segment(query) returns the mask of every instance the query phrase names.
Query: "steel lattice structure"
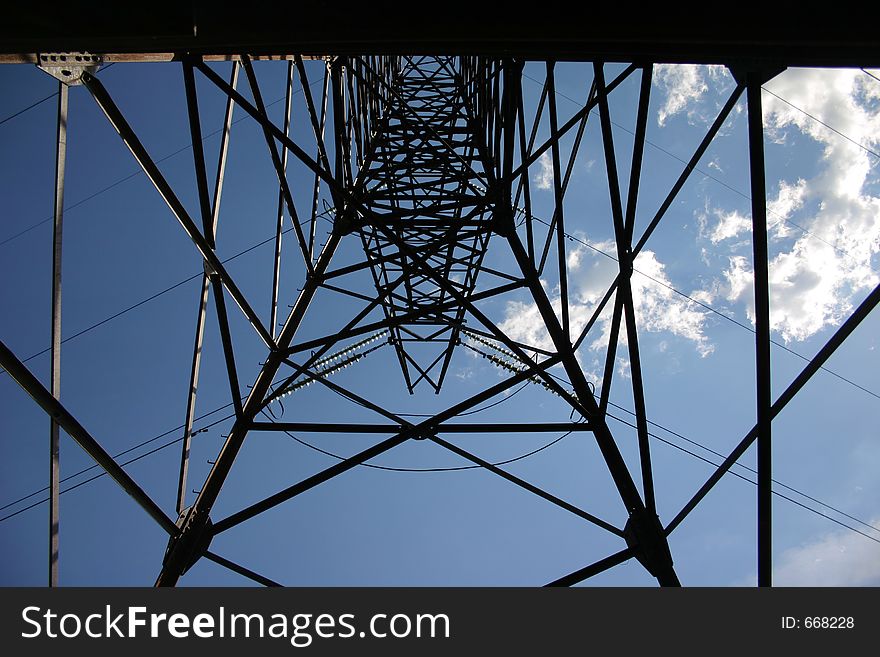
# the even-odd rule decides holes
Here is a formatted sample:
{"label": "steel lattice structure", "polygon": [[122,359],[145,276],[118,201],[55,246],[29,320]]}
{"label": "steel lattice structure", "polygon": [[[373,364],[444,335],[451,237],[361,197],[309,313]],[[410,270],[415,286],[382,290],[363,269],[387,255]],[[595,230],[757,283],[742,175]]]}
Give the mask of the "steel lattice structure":
{"label": "steel lattice structure", "polygon": [[[58,53],[38,57],[39,65],[60,78],[56,220],[56,282],[60,280],[61,207],[63,203],[67,86],[82,84],[94,98],[194,244],[204,264],[178,485],[176,520],[154,502],[59,401],[60,287],[53,314],[53,386],[47,390],[4,344],[0,353],[2,365],[50,415],[56,463],[51,516],[57,528],[57,439],[62,427],[170,534],[157,585],[173,585],[199,558],[207,558],[266,585],[274,582],[210,551],[210,539],[410,440],[428,440],[620,538],[620,550],[552,583],[570,586],[634,557],[662,585],[679,585],[667,538],[751,445],[757,443],[759,584],[770,585],[771,423],[880,300],[876,288],[775,402],[771,396],[767,233],[760,86],[790,63],[777,57],[728,60],[722,43],[716,54],[702,55],[696,45],[682,42],[670,59],[706,60],[728,62],[737,84],[643,231],[635,232],[653,62],[648,45],[618,74],[608,78],[605,60],[585,51],[582,66],[591,68],[593,81],[579,110],[564,117],[556,107],[555,58],[528,51],[474,53],[471,45],[458,54],[361,54],[350,43],[320,57],[326,64],[321,92],[313,94],[304,54],[214,49],[232,62],[228,79],[206,63],[217,57],[193,47],[173,51],[182,66],[200,212],[192,217],[94,71],[96,63],[137,60],[137,55]],[[657,514],[636,311],[631,283],[634,263],[736,104],[745,95],[748,107],[756,324],[756,423],[674,518],[662,525]],[[233,111],[246,113],[261,127],[277,178],[279,208],[275,244],[271,316],[261,316],[216,253],[216,243]],[[628,519],[621,528],[541,489],[443,438],[446,433],[545,432],[548,428],[592,433]],[[566,193],[585,124],[598,111],[619,272],[584,327],[574,328],[568,307]],[[380,442],[225,518],[211,518],[214,504],[249,433],[286,430],[387,434]],[[333,380],[332,375],[383,347],[393,350],[407,392],[441,392],[455,351],[474,351],[506,372],[501,381],[420,421],[408,420]],[[235,414],[234,424],[195,501],[185,504],[203,338],[210,304],[215,308]],[[579,419],[547,425],[464,424],[455,418],[524,382],[535,382],[563,400]],[[383,423],[362,424],[282,422],[265,413],[273,404],[314,383],[372,410]],[[616,348],[621,335],[629,347],[638,439],[639,472],[630,471],[606,419]],[[539,312],[553,349],[515,341],[481,309],[480,302],[525,291]],[[620,184],[608,99],[625,80],[640,80],[635,139],[627,188]],[[362,309],[328,335],[301,340],[299,330],[320,291],[333,291],[360,300]],[[206,162],[196,80],[200,75],[228,98],[216,176]],[[228,314],[241,311],[265,346],[265,362],[243,399]],[[596,391],[575,355],[605,310],[614,314],[604,369],[609,384]],[[283,126],[270,120],[255,70],[255,59],[287,59],[286,114]],[[545,230],[531,211],[530,171],[545,154],[551,157],[555,209]],[[305,282],[285,318],[278,314],[287,302],[280,294],[282,235],[291,231]],[[314,141],[305,146],[289,137],[291,94],[300,85]],[[525,60],[543,62],[546,73],[538,106],[524,104],[522,74]],[[309,198],[297,202],[286,172],[291,159],[309,170]],[[342,242],[354,240],[364,253],[358,264],[336,266],[333,258]],[[555,308],[540,277],[555,266],[562,303]],[[511,267],[501,270],[484,262],[489,248],[506,250]],[[322,215],[332,218],[332,231],[321,246],[317,226]],[[373,295],[355,292],[350,279],[368,275]],[[536,139],[540,122],[549,121],[550,139]],[[550,368],[562,368],[571,387],[562,385]],[[845,64],[859,57],[858,51],[840,51]],[[561,145],[574,137],[570,153]],[[548,40],[534,48],[554,49]],[[296,212],[307,204],[308,217]]]}

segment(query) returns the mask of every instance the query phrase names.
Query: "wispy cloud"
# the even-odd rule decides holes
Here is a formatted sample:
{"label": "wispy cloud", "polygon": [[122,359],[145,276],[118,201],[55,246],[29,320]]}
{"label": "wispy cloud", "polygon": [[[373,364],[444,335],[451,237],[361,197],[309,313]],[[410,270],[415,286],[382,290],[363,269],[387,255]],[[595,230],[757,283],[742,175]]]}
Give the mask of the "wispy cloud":
{"label": "wispy cloud", "polygon": [[717,65],[661,64],[654,67],[653,83],[660,89],[662,101],[657,116],[658,125],[663,126],[669,118],[684,112],[690,122],[705,119],[702,102],[710,87],[710,82],[714,86],[728,76],[726,67]]}
{"label": "wispy cloud", "polygon": [[711,231],[705,236],[714,244],[736,237],[743,233],[749,233],[751,229],[751,218],[742,214],[736,210],[727,212],[717,208],[710,211],[717,219]]}
{"label": "wispy cloud", "polygon": [[553,174],[552,158],[549,153],[544,152],[538,160],[539,170],[533,174],[532,180],[539,189],[548,190],[552,188],[554,179]]}
{"label": "wispy cloud", "polygon": [[[642,331],[670,334],[690,341],[702,357],[710,354],[714,348],[705,333],[706,315],[704,310],[674,292],[663,264],[652,251],[645,250],[638,255],[634,264],[635,268],[646,275],[635,273],[632,279],[633,298],[639,327]],[[579,245],[568,253],[570,312],[572,332],[577,335],[589,320],[617,273],[617,263],[585,246]],[[509,302],[500,327],[514,339],[545,349],[552,349],[552,343],[536,306],[530,303]],[[588,350],[596,352],[605,348],[610,337],[611,316],[609,303],[593,330],[595,337],[585,343]],[[615,246],[611,241],[594,244],[597,249],[610,253],[615,253]],[[554,289],[551,301],[558,315],[561,305],[558,289]],[[625,332],[621,331],[621,344],[626,345]],[[598,380],[598,372],[592,375]]]}
{"label": "wispy cloud", "polygon": [[455,377],[462,381],[466,381],[474,378],[475,374],[474,368],[470,366],[463,368],[456,371],[454,374]]}
{"label": "wispy cloud", "polygon": [[802,178],[793,183],[789,183],[783,180],[779,181],[778,193],[775,199],[769,200],[767,205],[768,227],[773,237],[779,239],[789,236],[792,228],[788,222],[789,218],[804,205],[804,200],[806,196],[807,186],[806,180]]}
{"label": "wispy cloud", "polygon": [[[880,546],[861,535],[844,530],[823,535],[813,542],[785,551],[774,569],[774,586],[880,586]],[[870,524],[880,527],[880,518],[875,518]]]}
{"label": "wispy cloud", "polygon": [[[800,179],[794,183],[789,183],[783,180],[779,181],[777,196],[767,202],[767,220],[769,233],[776,239],[787,238],[793,229],[787,221],[792,214],[803,206],[806,190],[806,180]],[[711,208],[707,206],[703,211],[696,213],[698,222],[701,228],[701,236],[708,239],[715,244],[745,235],[750,238],[752,224],[750,215],[744,214],[737,210],[727,211],[720,208]],[[709,230],[710,216],[715,218],[714,224]]]}

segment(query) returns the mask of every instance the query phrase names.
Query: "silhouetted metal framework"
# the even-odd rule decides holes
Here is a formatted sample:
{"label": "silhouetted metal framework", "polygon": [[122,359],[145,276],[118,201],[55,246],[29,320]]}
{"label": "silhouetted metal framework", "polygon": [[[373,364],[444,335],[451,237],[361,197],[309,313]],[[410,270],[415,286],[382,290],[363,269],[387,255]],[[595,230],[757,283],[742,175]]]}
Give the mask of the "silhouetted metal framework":
{"label": "silhouetted metal framework", "polygon": [[[409,440],[429,440],[617,536],[621,550],[549,584],[570,586],[634,557],[663,585],[679,585],[667,538],[753,443],[758,445],[758,585],[771,584],[771,429],[773,420],[880,301],[880,288],[875,289],[775,401],[771,398],[766,216],[760,87],[790,62],[767,42],[761,60],[741,46],[730,66],[737,84],[642,234],[634,232],[654,59],[639,58],[610,80],[602,57],[582,63],[593,71],[593,81],[579,110],[564,118],[556,108],[555,59],[546,57],[543,91],[536,107],[525,107],[522,91],[523,60],[513,39],[507,53],[472,53],[473,39],[456,55],[358,54],[353,43],[343,43],[327,61],[320,95],[314,96],[302,56],[289,49],[284,125],[270,121],[250,57],[231,47],[214,51],[232,62],[228,79],[204,63],[215,58],[197,47],[174,53],[183,69],[199,201],[199,216],[191,217],[92,68],[97,62],[161,59],[156,54],[94,55],[71,53],[7,56],[7,61],[36,61],[60,79],[53,303],[52,390],[46,389],[4,345],[0,345],[0,363],[52,418],[51,581],[57,583],[57,438],[59,426],[87,451],[170,535],[157,585],[173,585],[202,556],[265,585],[276,583],[209,551],[212,538]],[[156,505],[59,402],[60,266],[67,84],[82,84],[97,102],[194,244],[204,262],[178,486],[177,520]],[[636,314],[631,284],[634,263],[742,94],[748,106],[756,325],[756,424],[673,519],[664,526],[657,517]],[[215,253],[215,242],[233,109],[246,112],[260,125],[278,178],[279,194],[271,317],[260,317]],[[449,433],[552,431],[560,429],[592,432],[629,520],[617,527],[443,439]],[[584,328],[574,333],[568,307],[565,196],[586,121],[595,110],[599,115],[619,271]],[[225,518],[211,519],[212,508],[249,432],[284,430],[385,434],[375,445]],[[439,393],[456,347],[475,350],[510,373],[498,383],[420,422],[410,421],[331,380],[330,375],[386,345],[392,346],[410,394],[421,384]],[[214,300],[236,420],[193,505],[184,504],[207,307]],[[569,423],[467,424],[455,421],[461,414],[525,381],[537,382],[563,399],[580,419]],[[382,424],[271,422],[265,412],[270,403],[315,382],[375,412]],[[639,450],[639,486],[624,461],[607,420],[611,374],[622,331],[629,349]],[[538,310],[554,348],[547,350],[513,340],[478,308],[479,301],[526,290]],[[628,187],[620,186],[608,99],[620,84],[635,75],[641,82]],[[204,76],[228,97],[216,177],[211,181],[203,150],[195,76]],[[316,293],[323,288],[361,299],[364,308],[332,333],[305,341],[297,335]],[[242,399],[228,317],[228,300],[238,307],[265,345],[266,359],[246,398]],[[283,322],[278,325],[280,260],[286,210],[306,280]],[[597,395],[575,356],[606,307],[613,313],[602,388]],[[530,168],[547,153],[552,163],[555,208],[545,235],[536,229],[530,201]],[[679,62],[692,46],[695,62],[722,59],[736,43],[722,43],[711,54],[686,39],[649,42],[643,39],[628,54],[663,51]],[[285,170],[290,157],[305,165],[313,177],[308,216],[298,216]],[[308,150],[289,137],[290,95],[301,86],[314,141]],[[322,247],[315,240],[321,188],[332,197],[333,230]],[[333,258],[342,239],[362,244],[363,262],[333,269]],[[515,266],[503,272],[483,263],[489,242],[508,250]],[[539,277],[556,262],[562,307],[555,309]],[[853,63],[858,49],[826,43],[828,64]],[[345,280],[368,270],[376,295],[354,293]],[[568,55],[609,45],[600,41],[566,46]],[[572,388],[563,387],[548,370],[561,365]],[[549,121],[550,138],[536,140],[540,121]],[[574,147],[565,154],[561,140],[574,134]],[[545,37],[534,48],[553,49],[553,41]],[[245,82],[253,102],[237,90]],[[378,308],[382,319],[365,321]]]}

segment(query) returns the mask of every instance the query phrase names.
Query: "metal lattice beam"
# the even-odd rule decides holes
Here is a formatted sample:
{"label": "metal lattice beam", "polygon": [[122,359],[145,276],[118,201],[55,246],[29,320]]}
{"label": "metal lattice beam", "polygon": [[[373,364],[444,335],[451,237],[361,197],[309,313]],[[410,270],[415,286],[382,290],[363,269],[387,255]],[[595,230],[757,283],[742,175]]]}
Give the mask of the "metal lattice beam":
{"label": "metal lattice beam", "polygon": [[[635,36],[626,47],[628,67],[606,82],[606,65],[623,47],[620,34],[563,36],[555,46],[539,36],[529,49],[515,33],[509,40],[523,49],[517,54],[460,50],[461,55],[430,55],[419,50],[436,37],[429,34],[401,56],[393,43],[385,54],[368,56],[345,41],[318,34],[311,43],[336,48],[324,67],[320,97],[315,99],[303,56],[269,41],[259,48],[218,47],[178,48],[175,58],[181,60],[201,226],[196,223],[103,84],[85,68],[72,76],[89,91],[192,241],[205,268],[198,308],[176,499],[177,523],[173,522],[119,466],[60,403],[60,245],[67,88],[62,82],[59,120],[54,262],[52,391],[47,391],[2,343],[0,362],[52,417],[51,438],[50,584],[57,584],[57,438],[62,426],[171,536],[156,585],[173,585],[202,556],[257,582],[273,586],[276,582],[210,551],[211,539],[408,441],[428,441],[568,511],[622,541],[621,550],[549,584],[572,585],[635,557],[662,586],[680,584],[667,538],[756,440],[758,445],[758,582],[771,585],[771,422],[880,301],[880,287],[873,292],[780,397],[771,404],[769,294],[761,87],[782,65],[766,65],[778,51],[770,41],[750,48],[751,60],[730,41],[700,48],[684,37],[671,46]],[[666,527],[659,520],[648,430],[649,410],[632,282],[634,263],[744,92],[748,107],[756,309],[756,425]],[[702,62],[720,58],[736,74],[736,87],[637,240],[635,231],[654,62],[676,60],[687,46]],[[239,106],[260,128],[278,188],[269,317],[257,311],[217,254],[217,230],[234,106]],[[627,518],[622,528],[572,504],[440,435],[527,432],[572,431],[591,433]],[[569,305],[568,250],[572,220],[566,196],[589,116],[598,113],[618,273],[584,326],[576,330]],[[269,431],[383,435],[384,439],[214,523],[210,515],[250,432]],[[504,379],[415,422],[331,377],[386,345],[392,346],[405,390],[414,395],[422,384],[440,394],[458,346],[464,345],[510,374]],[[204,332],[212,296],[235,420],[192,506],[185,503]],[[455,420],[479,405],[528,382],[538,384],[564,402],[570,422],[470,423]],[[262,421],[276,402],[314,383],[383,418],[383,423],[351,422]],[[608,425],[609,392],[618,341],[625,337],[630,359],[640,486],[622,455],[620,439]],[[484,309],[482,301],[509,298],[513,292],[528,294],[551,346],[530,345],[512,338]],[[627,189],[620,187],[610,98],[639,72],[634,140]],[[217,173],[211,197],[196,85],[197,71],[226,96]],[[244,402],[239,381],[235,342],[225,303],[228,294],[262,340],[266,356]],[[592,79],[576,112],[564,117],[557,105],[557,62],[573,51],[592,61]],[[270,52],[286,52],[285,110],[281,127],[270,119],[253,63]],[[577,357],[578,350],[610,303],[611,320],[603,386],[598,396]],[[295,237],[296,264],[304,270],[304,283],[279,331],[285,210]],[[359,305],[331,331],[300,337],[316,296],[338,294]],[[554,210],[546,223],[533,214],[530,173],[541,158],[549,158]],[[522,90],[523,56],[543,50],[544,84],[536,107],[527,107]],[[297,143],[290,121],[297,78],[311,144]],[[316,258],[319,202],[329,198],[332,230]],[[288,169],[303,166],[308,178],[301,219]],[[359,262],[330,266],[345,240],[356,243],[364,256]],[[206,63],[225,51],[234,61],[228,82]],[[847,61],[855,51],[829,42],[824,62]],[[505,250],[507,268],[485,264],[490,247]],[[560,298],[557,308],[541,278],[554,274]],[[25,32],[4,48],[25,48],[40,43]],[[239,68],[245,71],[251,100],[236,89]],[[114,42],[100,29],[84,40],[100,45]],[[796,48],[784,65],[810,60]],[[367,291],[351,283],[370,275]],[[188,43],[188,39],[168,36],[167,43]],[[550,369],[560,366],[565,384]],[[601,46],[602,56],[585,57]]]}

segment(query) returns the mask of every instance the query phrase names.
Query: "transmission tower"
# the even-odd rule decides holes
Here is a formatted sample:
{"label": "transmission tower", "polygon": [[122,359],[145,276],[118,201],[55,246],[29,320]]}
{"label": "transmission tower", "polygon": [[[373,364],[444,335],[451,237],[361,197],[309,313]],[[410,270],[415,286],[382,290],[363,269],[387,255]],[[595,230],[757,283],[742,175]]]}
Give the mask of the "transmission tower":
{"label": "transmission tower", "polygon": [[[733,39],[712,48],[687,39],[666,41],[578,40],[569,32],[558,42],[542,34],[531,46],[525,38],[443,45],[436,34],[408,50],[405,44],[360,49],[354,40],[287,48],[230,42],[221,46],[184,39],[167,55],[154,50],[114,52],[111,37],[92,38],[92,50],[45,50],[43,43],[68,43],[49,34],[38,41],[35,55],[4,55],[6,61],[32,62],[59,79],[52,382],[47,389],[4,344],[0,350],[2,365],[50,416],[54,464],[51,488],[51,583],[57,583],[58,431],[65,430],[169,535],[167,551],[157,557],[157,586],[174,585],[200,559],[207,558],[265,585],[275,582],[211,551],[211,539],[403,444],[426,440],[615,536],[619,549],[551,583],[571,586],[634,558],[663,586],[680,585],[668,537],[753,444],[757,444],[758,580],[771,585],[771,434],[773,421],[880,300],[876,288],[775,401],[771,393],[768,258],[761,86],[791,64],[867,64],[857,43],[812,52],[804,45],[788,54],[766,39],[748,58]],[[204,266],[178,471],[175,513],[159,507],[60,401],[61,240],[68,88],[81,85],[96,102],[192,242]],[[739,100],[745,98],[748,116],[755,302],[755,423],[673,518],[659,519],[633,286],[634,264]],[[736,84],[643,230],[635,230],[640,187],[654,62],[689,61],[727,64]],[[263,314],[220,258],[216,247],[223,228],[221,205],[234,112],[247,114],[260,128],[278,183],[278,207],[269,312]],[[474,453],[466,441],[451,442],[448,434],[537,433],[551,431],[589,434],[624,513],[620,523],[569,503]],[[198,212],[190,212],[96,72],[101,64],[164,60],[181,69],[192,143]],[[567,263],[578,219],[572,219],[566,200],[575,160],[588,121],[599,123],[615,246],[616,276],[585,322],[571,316]],[[260,432],[382,434],[381,441],[228,516],[214,517],[215,504],[247,439]],[[188,504],[203,335],[215,315],[235,418],[206,477]],[[396,370],[381,367],[373,377],[414,397],[445,392],[454,358],[470,353],[497,367],[499,382],[417,419],[397,413],[347,384],[340,373],[349,367],[366,368],[383,354]],[[562,403],[570,415],[561,422],[464,423],[462,416],[526,384]],[[629,466],[607,418],[617,346],[623,340],[628,348],[638,450],[638,468]],[[373,413],[377,422],[291,421],[281,410],[311,385],[323,388]],[[621,147],[614,140],[610,102],[624,83],[639,84],[634,139],[627,185],[618,180]],[[525,298],[537,311],[545,339],[537,344],[514,339],[486,309],[486,302]],[[197,81],[225,95],[226,107],[216,168],[207,162]],[[243,387],[230,314],[241,313],[261,342],[264,355],[256,378]],[[591,77],[578,110],[564,114],[557,106],[557,59],[574,59]],[[286,61],[284,121],[272,121],[257,73],[263,59]],[[577,355],[605,312],[612,316],[601,385],[589,378]],[[360,305],[326,334],[304,336],[303,327],[328,293]],[[535,167],[549,158],[554,202],[551,216],[537,217],[532,206]],[[545,75],[537,104],[522,93],[525,62],[539,62]],[[293,298],[285,297],[282,252],[294,261],[304,283]],[[290,114],[295,95],[306,117],[310,143],[291,137]],[[558,286],[560,302],[554,302],[542,278],[550,275]],[[358,248],[359,258],[339,261],[343,248]],[[295,184],[287,171],[295,164],[299,171]],[[324,241],[323,221],[332,226]]]}

